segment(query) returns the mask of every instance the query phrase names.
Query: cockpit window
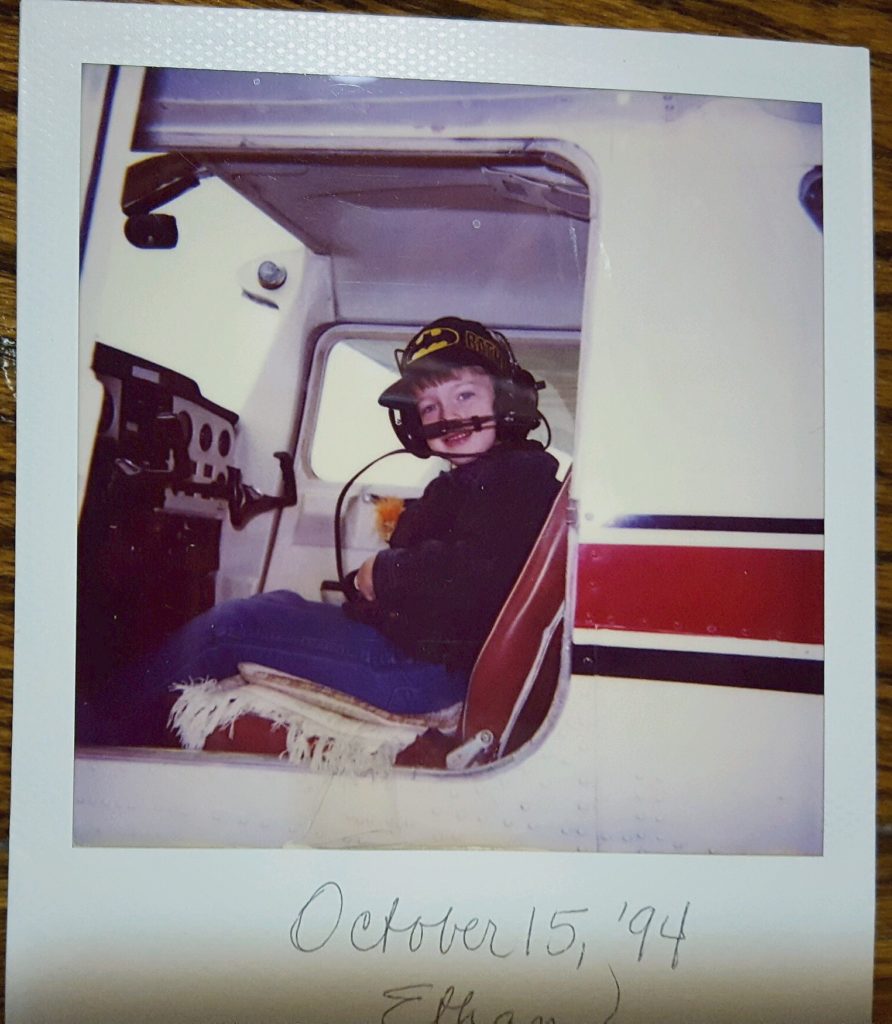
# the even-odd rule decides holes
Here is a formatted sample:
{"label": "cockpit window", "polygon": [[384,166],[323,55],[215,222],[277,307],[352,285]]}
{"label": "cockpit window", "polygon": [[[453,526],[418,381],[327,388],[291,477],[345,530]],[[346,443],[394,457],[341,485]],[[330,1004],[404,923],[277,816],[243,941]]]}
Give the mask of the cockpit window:
{"label": "cockpit window", "polygon": [[[342,483],[372,459],[400,446],[389,422],[387,411],[377,404],[377,396],[397,379],[394,351],[398,343],[377,340],[347,339],[336,343],[327,354],[322,378],[317,419],[310,449],[310,468],[315,475],[325,481]],[[362,478],[365,484],[386,484],[410,487],[422,486],[442,467],[429,461],[399,455],[371,468]]]}
{"label": "cockpit window", "polygon": [[[377,404],[377,396],[398,378],[394,353],[401,342],[357,337],[337,341],[327,352],[321,377],[316,423],[309,447],[309,466],[315,476],[327,482],[342,483],[373,458],[400,447],[384,408]],[[517,360],[547,387],[539,392],[540,408],[551,428],[550,450],[565,469],[569,464],[573,441],[579,339],[562,336],[558,338],[510,338]],[[368,470],[362,481],[367,484],[385,484],[396,487],[420,488],[444,468],[439,458],[421,460],[403,455],[390,458]],[[531,437],[546,443],[548,431],[542,426]]]}

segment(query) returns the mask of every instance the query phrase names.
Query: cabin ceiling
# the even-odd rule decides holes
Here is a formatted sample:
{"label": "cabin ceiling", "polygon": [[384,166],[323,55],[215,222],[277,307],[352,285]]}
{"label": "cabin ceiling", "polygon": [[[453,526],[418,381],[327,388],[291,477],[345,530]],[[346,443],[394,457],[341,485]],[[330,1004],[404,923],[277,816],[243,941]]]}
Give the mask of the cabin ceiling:
{"label": "cabin ceiling", "polygon": [[586,186],[566,172],[538,161],[498,162],[483,160],[406,157],[362,153],[353,155],[303,154],[289,159],[222,157],[207,154],[195,155],[218,176],[266,212],[316,252],[333,256],[357,255],[393,235],[392,220],[417,221],[415,233],[424,234],[434,222],[444,223],[477,217],[518,216],[529,221],[526,230],[536,233],[561,232],[564,225],[547,221],[569,217],[582,223],[589,219],[589,201]]}
{"label": "cabin ceiling", "polygon": [[[422,321],[461,308],[487,323],[579,330],[589,226],[595,205],[580,174],[550,149],[547,140],[516,139],[510,143],[479,136],[469,142],[446,129],[438,141],[417,134],[434,115],[485,121],[483,111],[491,111],[495,87],[444,83],[370,83],[368,88],[306,76],[261,76],[256,87],[250,77],[149,70],[133,146],[181,153],[220,178],[316,253],[330,259],[335,306],[340,319]],[[563,103],[573,91],[506,87],[494,99],[515,111],[519,95],[546,104]],[[369,134],[361,140],[354,134],[342,135],[344,150],[332,146],[333,134],[347,107],[361,122],[365,102],[374,102],[366,116]],[[308,120],[318,127],[314,142],[306,133]],[[393,137],[394,123],[402,126],[404,138]]]}
{"label": "cabin ceiling", "polygon": [[589,196],[585,186],[564,170],[529,160],[500,163],[490,160],[397,158],[363,154],[332,160],[329,154],[288,159],[190,154],[315,252],[330,258],[339,316],[360,319],[392,319],[394,305],[410,318],[426,320],[432,309],[467,307],[469,298],[482,317],[495,322],[558,328],[579,328],[588,236]]}

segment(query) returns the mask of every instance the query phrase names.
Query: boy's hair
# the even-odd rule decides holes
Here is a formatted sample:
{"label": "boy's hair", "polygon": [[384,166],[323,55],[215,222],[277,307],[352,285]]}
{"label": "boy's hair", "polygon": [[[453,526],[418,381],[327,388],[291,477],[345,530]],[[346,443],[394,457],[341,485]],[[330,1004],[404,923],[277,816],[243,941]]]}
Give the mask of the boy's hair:
{"label": "boy's hair", "polygon": [[427,388],[439,385],[456,378],[462,370],[468,370],[478,375],[488,377],[494,381],[493,376],[484,368],[475,364],[464,365],[434,361],[433,363],[414,373],[407,383],[413,397],[417,398],[421,392]]}

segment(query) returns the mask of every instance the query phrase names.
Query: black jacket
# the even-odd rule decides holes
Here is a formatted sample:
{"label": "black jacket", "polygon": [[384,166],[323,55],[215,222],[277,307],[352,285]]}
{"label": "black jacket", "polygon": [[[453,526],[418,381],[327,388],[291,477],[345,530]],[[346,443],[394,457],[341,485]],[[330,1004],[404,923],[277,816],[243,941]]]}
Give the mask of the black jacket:
{"label": "black jacket", "polygon": [[558,491],[557,461],[536,442],[498,445],[475,460],[440,474],[425,490],[421,498],[408,504],[398,522],[388,548],[379,553],[374,564],[375,603],[355,602],[348,607],[352,615],[375,626],[403,650],[423,660],[439,662],[456,669],[470,669],[533,544]]}

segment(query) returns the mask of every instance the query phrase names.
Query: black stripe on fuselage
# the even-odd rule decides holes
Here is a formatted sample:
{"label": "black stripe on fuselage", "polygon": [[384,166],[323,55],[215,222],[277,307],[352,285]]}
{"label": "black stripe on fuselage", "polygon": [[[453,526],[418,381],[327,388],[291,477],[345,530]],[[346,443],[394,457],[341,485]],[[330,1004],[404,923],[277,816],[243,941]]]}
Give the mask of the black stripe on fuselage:
{"label": "black stripe on fuselage", "polygon": [[609,522],[609,527],[640,529],[765,533],[811,535],[823,535],[824,529],[823,520],[815,519],[756,517],[668,515],[626,515]]}
{"label": "black stripe on fuselage", "polygon": [[746,655],[574,644],[572,652],[572,673],[580,675],[593,675],[700,684],[808,694],[824,694],[823,662],[814,660]]}

